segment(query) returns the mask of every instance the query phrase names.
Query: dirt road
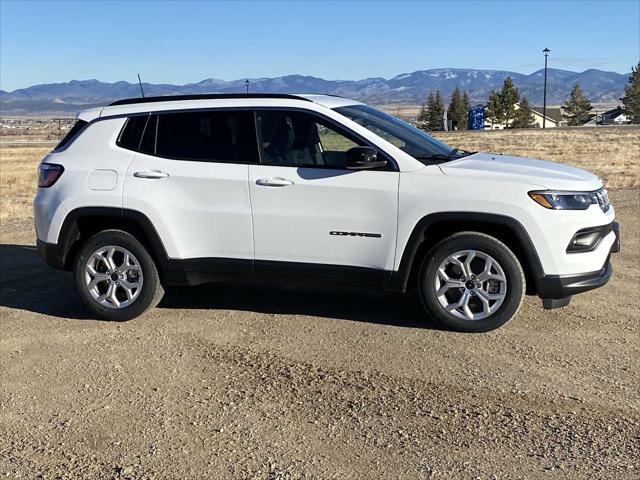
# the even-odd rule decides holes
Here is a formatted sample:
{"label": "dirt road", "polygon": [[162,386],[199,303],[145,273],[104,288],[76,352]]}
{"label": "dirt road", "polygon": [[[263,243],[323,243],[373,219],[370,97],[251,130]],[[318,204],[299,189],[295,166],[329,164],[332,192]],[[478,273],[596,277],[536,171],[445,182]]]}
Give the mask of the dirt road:
{"label": "dirt road", "polygon": [[517,318],[496,332],[476,336],[442,331],[424,318],[417,299],[355,290],[322,291],[218,286],[170,291],[159,307],[143,318],[122,324],[90,320],[74,291],[70,275],[47,268],[34,252],[32,224],[22,221],[1,224],[0,268],[0,473],[10,478],[388,478],[640,478],[640,216],[640,190],[612,192],[622,231],[623,251],[614,258],[615,277],[606,288],[579,296],[564,310],[543,311],[536,298],[528,298]]}

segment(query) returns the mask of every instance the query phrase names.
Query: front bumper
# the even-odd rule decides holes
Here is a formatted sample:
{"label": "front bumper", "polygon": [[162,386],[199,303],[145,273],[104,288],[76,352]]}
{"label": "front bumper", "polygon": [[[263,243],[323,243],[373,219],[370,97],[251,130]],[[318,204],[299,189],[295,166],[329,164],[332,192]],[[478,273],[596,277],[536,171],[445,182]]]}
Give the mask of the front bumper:
{"label": "front bumper", "polygon": [[605,262],[601,269],[596,271],[581,274],[563,275],[545,275],[538,279],[537,283],[538,295],[542,300],[545,308],[557,308],[567,305],[572,295],[581,293],[604,286],[609,281],[612,276],[613,270],[610,260],[611,254],[619,252],[621,247],[620,241],[619,226],[618,222],[613,222],[612,226],[612,230],[615,234],[615,238]]}
{"label": "front bumper", "polygon": [[538,290],[538,295],[543,299],[562,299],[567,297],[603,286],[610,280],[613,270],[609,258],[601,270],[577,275],[551,275],[543,277],[540,282]]}

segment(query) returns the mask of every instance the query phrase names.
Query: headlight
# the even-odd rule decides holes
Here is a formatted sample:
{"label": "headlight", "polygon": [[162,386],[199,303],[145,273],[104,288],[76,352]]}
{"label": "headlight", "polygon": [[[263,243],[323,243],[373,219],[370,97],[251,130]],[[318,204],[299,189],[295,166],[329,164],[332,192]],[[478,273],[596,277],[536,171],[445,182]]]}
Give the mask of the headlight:
{"label": "headlight", "polygon": [[610,204],[606,190],[602,188],[596,191],[590,192],[545,191],[535,191],[529,192],[529,196],[538,204],[548,209],[561,210],[586,210],[593,204],[599,204],[603,212],[608,211]]}

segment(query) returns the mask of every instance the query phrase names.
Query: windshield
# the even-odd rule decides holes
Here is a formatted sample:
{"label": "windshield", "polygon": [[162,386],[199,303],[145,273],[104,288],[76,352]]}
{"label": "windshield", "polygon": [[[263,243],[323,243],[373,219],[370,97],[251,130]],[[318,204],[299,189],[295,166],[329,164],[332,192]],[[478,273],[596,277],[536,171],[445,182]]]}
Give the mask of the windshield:
{"label": "windshield", "polygon": [[468,153],[457,150],[437,140],[410,124],[398,118],[366,105],[353,105],[349,106],[336,108],[336,111],[381,137],[410,155],[419,160],[443,161],[458,158]]}

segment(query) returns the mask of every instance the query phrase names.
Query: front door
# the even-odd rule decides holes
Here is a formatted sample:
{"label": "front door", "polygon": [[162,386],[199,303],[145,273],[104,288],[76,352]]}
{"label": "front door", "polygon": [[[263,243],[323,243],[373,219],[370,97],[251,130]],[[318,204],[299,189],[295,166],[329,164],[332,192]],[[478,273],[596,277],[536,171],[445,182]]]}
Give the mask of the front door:
{"label": "front door", "polygon": [[249,184],[254,222],[255,270],[260,273],[262,267],[283,271],[297,271],[297,267],[310,271],[345,271],[344,267],[361,267],[386,271],[393,270],[397,223],[399,173],[391,166],[377,170],[348,170],[343,167],[346,150],[366,143],[334,123],[307,112],[279,110],[263,110],[256,113],[261,159],[261,164],[249,166]]}

